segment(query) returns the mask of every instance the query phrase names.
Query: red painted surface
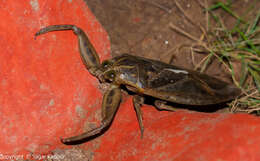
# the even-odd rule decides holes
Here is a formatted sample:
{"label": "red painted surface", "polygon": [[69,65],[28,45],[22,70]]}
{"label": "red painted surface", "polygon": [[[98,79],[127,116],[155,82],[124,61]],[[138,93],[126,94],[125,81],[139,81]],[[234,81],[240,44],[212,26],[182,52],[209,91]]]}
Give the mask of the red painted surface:
{"label": "red painted surface", "polygon": [[88,73],[81,61],[78,51],[77,38],[72,31],[66,31],[54,32],[39,36],[35,41],[33,36],[39,29],[48,25],[59,24],[74,24],[84,29],[97,49],[101,59],[110,58],[110,45],[108,39],[107,34],[100,25],[82,0],[65,1],[41,0],[33,0],[29,1],[21,1],[17,2],[5,1],[0,2],[1,9],[0,34],[0,89],[1,93],[0,100],[0,153],[16,153],[31,152],[38,153],[47,152],[51,149],[54,149],[61,145],[59,138],[79,133],[83,128],[85,122],[95,122],[94,112],[100,107],[101,103],[102,94],[98,89],[98,81]]}
{"label": "red painted surface", "polygon": [[[0,127],[0,154],[11,154],[46,153],[58,148],[71,148],[60,143],[59,137],[72,136],[83,131],[85,125],[98,122],[99,117],[102,94],[98,87],[98,81],[87,72],[79,56],[76,36],[70,31],[54,32],[43,35],[34,40],[34,33],[44,26],[55,24],[75,24],[86,31],[102,59],[109,58],[109,41],[106,33],[86,6],[83,0],[62,1],[42,0],[32,0],[23,2],[1,1],[0,6],[1,19],[0,24]],[[98,161],[121,160],[152,161],[150,160],[163,161],[171,160],[182,161],[212,161],[216,160],[227,161],[249,161],[260,160],[260,122],[259,118],[244,114],[211,114],[185,111],[173,112],[159,111],[149,106],[143,106],[145,132],[142,140],[140,136],[140,132],[131,99],[127,98],[122,103],[112,125],[105,134],[94,140],[79,146],[94,153],[94,160]]]}
{"label": "red painted surface", "polygon": [[[135,117],[135,113],[133,109],[131,100],[127,100],[120,108],[113,124],[110,129],[102,138],[102,143],[95,156],[94,160],[112,160],[124,160],[147,161],[155,160],[158,161],[209,161],[256,161],[260,160],[260,139],[259,135],[260,131],[260,122],[259,118],[245,114],[235,114],[203,113],[187,111],[172,112],[158,111],[155,109],[148,106],[143,107],[144,123],[145,129],[143,139],[140,138],[140,131],[135,131],[138,127],[137,121],[132,117]],[[127,109],[132,109],[131,112]]]}

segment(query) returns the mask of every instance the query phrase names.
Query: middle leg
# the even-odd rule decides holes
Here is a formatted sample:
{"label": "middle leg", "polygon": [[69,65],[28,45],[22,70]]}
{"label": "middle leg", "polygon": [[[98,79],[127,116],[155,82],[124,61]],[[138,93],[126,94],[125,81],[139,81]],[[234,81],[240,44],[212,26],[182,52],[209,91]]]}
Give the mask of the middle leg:
{"label": "middle leg", "polygon": [[133,103],[136,113],[139,125],[141,132],[141,139],[143,136],[144,128],[143,124],[143,120],[142,115],[141,106],[143,105],[144,101],[144,97],[136,95],[133,97]]}

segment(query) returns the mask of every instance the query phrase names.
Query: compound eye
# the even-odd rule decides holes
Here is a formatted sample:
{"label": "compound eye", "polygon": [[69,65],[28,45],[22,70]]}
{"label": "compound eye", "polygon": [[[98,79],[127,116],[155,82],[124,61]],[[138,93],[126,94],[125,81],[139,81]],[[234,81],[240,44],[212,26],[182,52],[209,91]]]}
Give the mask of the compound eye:
{"label": "compound eye", "polygon": [[114,81],[116,76],[116,72],[113,70],[109,70],[111,71],[106,72],[104,76],[106,80],[111,81],[109,82],[113,82]]}
{"label": "compound eye", "polygon": [[111,66],[112,62],[111,62],[107,60],[106,60],[102,63],[102,67],[105,69],[106,69]]}

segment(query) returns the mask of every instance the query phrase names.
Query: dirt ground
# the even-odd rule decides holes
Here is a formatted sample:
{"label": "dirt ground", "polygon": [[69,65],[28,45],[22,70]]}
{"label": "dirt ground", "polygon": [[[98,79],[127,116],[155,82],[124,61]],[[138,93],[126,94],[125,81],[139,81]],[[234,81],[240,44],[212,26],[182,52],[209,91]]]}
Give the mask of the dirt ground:
{"label": "dirt ground", "polygon": [[[177,26],[195,37],[199,38],[203,35],[199,27],[199,25],[206,29],[206,18],[204,10],[206,0],[145,0],[85,0],[89,7],[108,33],[110,38],[111,43],[112,57],[117,56],[123,53],[127,53],[163,61],[168,63],[173,56],[172,64],[190,69],[194,69],[195,65],[199,63],[206,55],[204,54],[195,54],[193,60],[191,55],[190,48],[194,41],[179,33],[170,28],[170,24]],[[260,3],[253,3],[257,5],[251,5],[252,1],[246,0],[233,0],[232,10],[241,16],[246,15],[245,20],[250,20],[254,18],[260,7]],[[210,75],[214,76],[229,82],[233,81],[226,70],[216,61],[214,61],[208,67],[205,72]],[[84,152],[80,150],[74,149],[74,151],[67,152],[69,151],[57,152],[59,153],[63,153],[67,156],[65,160],[83,160],[92,158],[92,154]],[[222,10],[217,11],[221,16],[227,27],[231,27],[235,23],[236,19]],[[208,0],[208,7],[216,1],[214,0]],[[179,46],[185,44],[186,46],[178,50],[176,50]],[[82,157],[72,157],[74,154]],[[187,16],[191,18],[192,22],[187,18]],[[255,2],[259,0],[254,0]]]}
{"label": "dirt ground", "polygon": [[[100,0],[85,0],[87,4],[108,33],[110,37],[112,53],[112,56],[117,56],[123,53],[129,53],[133,55],[141,56],[158,60],[169,63],[171,58],[173,57],[172,64],[190,69],[192,69],[207,55],[203,54],[194,54],[193,60],[191,56],[190,46],[195,42],[170,28],[171,23],[195,37],[200,38],[202,35],[199,25],[206,29],[205,2],[208,2],[208,6],[220,1],[212,0],[184,0],[180,1],[174,0],[134,0],[108,0],[104,1]],[[260,6],[257,0],[250,1],[246,0],[232,0],[232,11],[241,16],[246,20],[249,20],[254,18]],[[205,72],[210,75],[220,78],[228,82],[232,81],[229,75],[225,70],[217,61],[213,61],[208,67]],[[236,19],[220,9],[218,11],[227,27],[231,27],[235,24]],[[185,46],[176,51],[178,47],[185,44]],[[186,17],[189,17],[193,20],[191,21]],[[246,6],[242,8],[241,6]]]}

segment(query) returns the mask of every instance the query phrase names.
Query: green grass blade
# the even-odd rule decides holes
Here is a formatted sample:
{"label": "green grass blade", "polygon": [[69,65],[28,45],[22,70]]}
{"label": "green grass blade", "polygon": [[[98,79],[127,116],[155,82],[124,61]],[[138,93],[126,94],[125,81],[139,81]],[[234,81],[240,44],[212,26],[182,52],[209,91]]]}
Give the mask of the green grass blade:
{"label": "green grass blade", "polygon": [[259,12],[256,17],[252,25],[248,34],[248,36],[249,36],[255,32],[258,26],[257,26],[260,20],[260,12]]}
{"label": "green grass blade", "polygon": [[248,65],[246,61],[245,62],[244,58],[243,56],[241,60],[242,62],[241,72],[241,76],[240,80],[239,85],[242,87],[245,82],[246,79],[248,75]]}
{"label": "green grass blade", "polygon": [[217,3],[214,5],[213,5],[206,10],[211,11],[219,8],[221,8],[228,13],[237,19],[242,22],[246,22],[236,14],[233,12],[232,11],[229,7],[229,3],[227,4],[221,3],[223,2],[219,2]]}
{"label": "green grass blade", "polygon": [[245,34],[238,28],[237,29],[238,34],[239,33],[243,40],[245,40],[247,44],[251,47],[251,49],[257,53],[259,56],[260,54],[260,52],[257,48],[251,41],[252,40],[249,40]]}
{"label": "green grass blade", "polygon": [[260,92],[260,77],[259,73],[250,68],[248,68],[249,71],[252,76],[253,76],[254,80],[254,81],[259,92]]}

